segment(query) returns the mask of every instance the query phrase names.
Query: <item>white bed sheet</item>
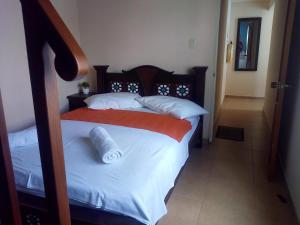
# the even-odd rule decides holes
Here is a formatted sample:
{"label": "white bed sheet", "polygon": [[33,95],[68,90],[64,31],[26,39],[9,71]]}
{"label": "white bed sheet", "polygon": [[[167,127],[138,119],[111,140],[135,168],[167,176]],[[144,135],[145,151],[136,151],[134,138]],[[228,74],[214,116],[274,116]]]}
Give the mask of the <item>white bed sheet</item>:
{"label": "white bed sheet", "polygon": [[[113,164],[103,164],[98,161],[94,149],[88,137],[89,130],[100,124],[86,122],[74,121],[61,121],[68,190],[68,194],[71,201],[79,203],[88,207],[97,208],[132,217],[141,222],[148,225],[154,225],[167,211],[164,200],[168,192],[174,185],[175,180],[181,169],[188,157],[188,143],[197,126],[199,121],[199,117],[189,119],[193,127],[191,131],[188,132],[180,143],[173,139],[165,135],[145,130],[111,125],[101,124],[124,151],[126,156],[121,160]],[[44,196],[44,191],[40,159],[37,145],[32,145],[20,148],[11,149],[16,182],[18,190],[40,196]],[[150,111],[142,109],[141,111]]]}

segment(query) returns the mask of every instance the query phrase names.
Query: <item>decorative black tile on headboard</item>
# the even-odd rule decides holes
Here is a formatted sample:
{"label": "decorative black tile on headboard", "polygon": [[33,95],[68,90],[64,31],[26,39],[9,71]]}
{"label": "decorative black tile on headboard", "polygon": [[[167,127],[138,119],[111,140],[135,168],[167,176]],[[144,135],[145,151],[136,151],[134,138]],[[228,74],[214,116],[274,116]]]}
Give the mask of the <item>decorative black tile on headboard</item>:
{"label": "decorative black tile on headboard", "polygon": [[123,92],[124,90],[124,85],[122,81],[111,81],[110,84],[110,86],[109,86],[111,90],[109,91],[112,92],[117,92],[115,93],[119,92]]}
{"label": "decorative black tile on headboard", "polygon": [[154,87],[153,94],[167,96],[174,96],[174,97],[190,99],[192,96],[192,88],[191,84],[187,83],[172,83],[168,82],[166,83],[160,82],[162,83],[156,83]]}
{"label": "decorative black tile on headboard", "polygon": [[191,96],[192,90],[192,86],[190,84],[184,83],[177,83],[179,84],[175,84],[176,97],[186,98],[190,98]]}
{"label": "decorative black tile on headboard", "polygon": [[172,84],[168,83],[156,83],[156,85],[154,87],[153,93],[157,95],[170,96],[171,94],[172,88]]}
{"label": "decorative black tile on headboard", "polygon": [[135,81],[128,82],[116,80],[113,80],[109,82],[108,90],[106,91],[111,92],[125,92],[136,93],[140,93],[141,88],[140,87],[140,83],[138,82],[133,82]]}
{"label": "decorative black tile on headboard", "polygon": [[97,79],[98,91],[99,93],[112,92],[125,92],[138,93],[143,96],[156,95],[172,96],[182,98],[189,99],[203,106],[204,100],[205,74],[208,67],[196,67],[192,69],[190,74],[179,75],[154,66],[145,65],[147,66],[140,66],[128,71],[122,71],[122,73],[107,73],[108,66],[95,66],[97,73]]}
{"label": "decorative black tile on headboard", "polygon": [[127,90],[125,91],[132,93],[139,93],[140,89],[140,84],[137,82],[127,82],[126,85]]}

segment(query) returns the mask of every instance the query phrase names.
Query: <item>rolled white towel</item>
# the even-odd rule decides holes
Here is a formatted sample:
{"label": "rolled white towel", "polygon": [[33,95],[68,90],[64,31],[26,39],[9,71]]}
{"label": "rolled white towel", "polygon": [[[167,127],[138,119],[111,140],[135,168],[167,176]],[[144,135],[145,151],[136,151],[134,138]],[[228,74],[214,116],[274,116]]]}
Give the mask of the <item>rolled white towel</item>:
{"label": "rolled white towel", "polygon": [[95,147],[97,151],[97,153],[100,159],[105,163],[113,163],[118,160],[122,158],[123,154],[123,150],[122,152],[119,147],[104,128],[100,127],[95,127],[90,131],[89,136],[91,141]]}

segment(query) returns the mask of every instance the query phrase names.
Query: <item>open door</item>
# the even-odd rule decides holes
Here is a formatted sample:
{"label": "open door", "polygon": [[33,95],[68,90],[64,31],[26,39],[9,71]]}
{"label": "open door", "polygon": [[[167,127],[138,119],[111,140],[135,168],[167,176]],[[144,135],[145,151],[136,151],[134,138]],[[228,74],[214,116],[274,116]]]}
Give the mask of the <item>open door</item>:
{"label": "open door", "polygon": [[290,86],[286,83],[287,77],[289,56],[293,30],[294,20],[296,8],[296,0],[289,0],[285,30],[285,34],[281,61],[280,72],[278,81],[273,81],[270,88],[274,89],[276,93],[276,99],[274,103],[275,104],[274,111],[273,123],[272,128],[271,145],[271,149],[268,161],[268,177],[271,181],[276,174],[277,169],[279,140],[280,129],[282,113],[283,113],[283,104],[285,93],[285,89]]}

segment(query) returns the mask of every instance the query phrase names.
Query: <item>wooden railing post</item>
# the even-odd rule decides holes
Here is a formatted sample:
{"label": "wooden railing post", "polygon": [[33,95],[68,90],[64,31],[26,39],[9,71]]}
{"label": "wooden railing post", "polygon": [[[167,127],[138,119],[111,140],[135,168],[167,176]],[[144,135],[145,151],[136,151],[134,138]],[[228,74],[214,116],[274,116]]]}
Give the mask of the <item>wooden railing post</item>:
{"label": "wooden railing post", "polygon": [[[205,92],[206,76],[206,72],[208,68],[209,67],[195,67],[192,69],[192,73],[196,74],[196,81],[198,85],[197,86],[198,88],[195,92],[198,103],[200,105],[204,107],[205,99],[204,100]],[[198,144],[197,142],[197,147],[201,148],[203,144],[203,129],[199,131],[199,135],[200,139]],[[200,126],[203,126],[204,120],[204,116],[201,116],[199,122]]]}
{"label": "wooden railing post", "polygon": [[[28,8],[23,8],[24,16],[24,21],[27,49],[30,76],[34,107],[39,144],[41,162],[43,173],[44,186],[49,213],[49,219],[53,225],[71,225],[68,196],[67,197],[66,179],[62,144],[58,103],[57,84],[56,75],[55,71],[51,71],[51,62],[54,66],[54,60],[52,61],[49,56],[49,47],[47,47],[45,38],[40,27],[40,21],[32,21],[36,12]],[[25,17],[31,10],[32,13],[31,18]]]}
{"label": "wooden railing post", "polygon": [[54,225],[71,225],[71,221],[69,207],[63,149],[61,133],[59,103],[58,101],[57,74],[66,81],[70,81],[76,79],[79,75],[83,75],[87,74],[89,68],[85,56],[76,41],[59,16],[49,0],[21,0],[22,6],[24,24],[28,59],[32,92],[41,159],[45,192],[49,213],[49,224]]}
{"label": "wooden railing post", "polygon": [[22,222],[20,210],[16,189],[11,158],[8,141],[6,123],[4,114],[4,110],[2,101],[1,90],[0,92],[0,213],[1,225],[22,225]]}

